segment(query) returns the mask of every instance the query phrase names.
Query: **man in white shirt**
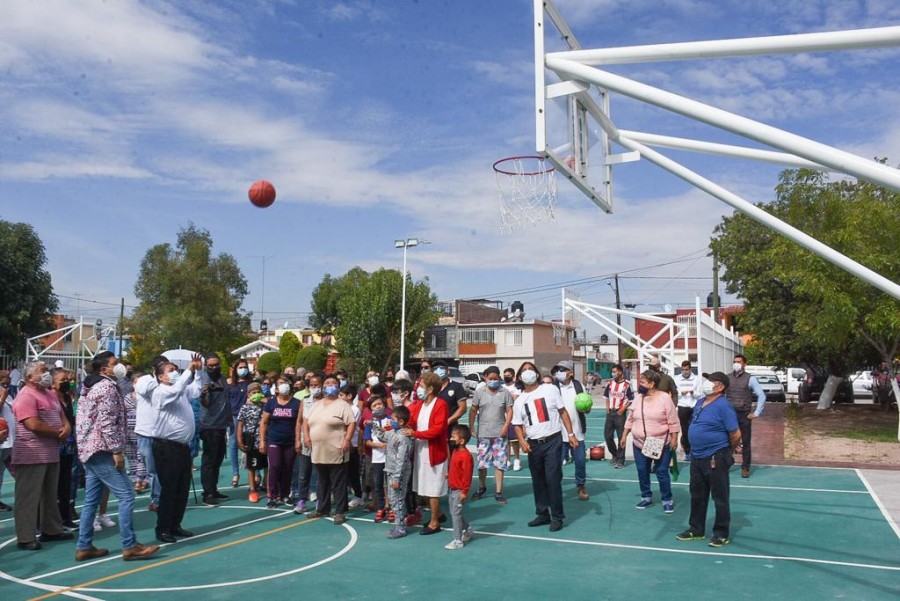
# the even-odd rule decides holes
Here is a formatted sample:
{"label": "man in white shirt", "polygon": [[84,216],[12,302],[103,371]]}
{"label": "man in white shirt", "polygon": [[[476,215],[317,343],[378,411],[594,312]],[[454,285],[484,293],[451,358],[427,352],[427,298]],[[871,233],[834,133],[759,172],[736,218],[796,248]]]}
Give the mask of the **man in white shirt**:
{"label": "man in white shirt", "polygon": [[702,397],[702,380],[692,370],[691,361],[682,361],[680,374],[674,378],[678,390],[677,411],[682,430],[681,437],[681,443],[686,462],[691,460],[691,449],[688,434],[694,407],[698,398]]}
{"label": "man in white shirt", "polygon": [[555,532],[562,528],[565,515],[563,510],[561,453],[562,439],[560,435],[561,425],[565,427],[566,440],[573,448],[579,445],[572,428],[572,424],[559,391],[553,384],[541,384],[541,376],[533,362],[526,362],[521,366],[517,375],[524,387],[514,404],[512,420],[521,449],[529,454],[529,464],[537,517],[528,523],[529,528],[550,524],[550,531]]}

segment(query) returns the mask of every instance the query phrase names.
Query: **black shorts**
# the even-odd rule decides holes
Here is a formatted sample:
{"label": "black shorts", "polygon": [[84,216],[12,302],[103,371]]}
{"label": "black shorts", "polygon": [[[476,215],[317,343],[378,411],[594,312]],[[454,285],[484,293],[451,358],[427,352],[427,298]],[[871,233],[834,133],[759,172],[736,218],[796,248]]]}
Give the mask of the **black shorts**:
{"label": "black shorts", "polygon": [[246,455],[246,467],[250,470],[255,470],[266,469],[268,466],[267,456],[259,451],[257,447],[248,447]]}

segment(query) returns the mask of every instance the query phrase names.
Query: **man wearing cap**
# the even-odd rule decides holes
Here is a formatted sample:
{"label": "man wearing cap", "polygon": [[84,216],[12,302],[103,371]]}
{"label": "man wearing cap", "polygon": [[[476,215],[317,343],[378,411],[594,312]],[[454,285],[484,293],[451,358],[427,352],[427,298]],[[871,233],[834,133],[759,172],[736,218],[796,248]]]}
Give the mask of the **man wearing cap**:
{"label": "man wearing cap", "polygon": [[[760,416],[763,411],[766,399],[763,391],[756,378],[745,372],[746,360],[743,355],[738,354],[734,356],[732,373],[728,375],[729,381],[729,388],[728,399],[737,414],[740,427],[741,439],[742,466],[741,473],[742,478],[750,478],[751,452],[752,420]],[[754,397],[758,403],[754,411],[752,404]]]}
{"label": "man wearing cap", "polygon": [[650,360],[648,365],[650,369],[658,373],[660,378],[658,389],[668,393],[674,403],[678,398],[678,388],[673,378],[664,372],[662,370],[660,360],[658,356],[654,356]]}
{"label": "man wearing cap", "polygon": [[585,391],[582,383],[574,378],[574,365],[572,361],[562,359],[552,368],[551,373],[559,390],[572,425],[572,431],[579,443],[577,447],[569,447],[568,442],[568,435],[565,431],[561,433],[563,441],[561,461],[566,455],[566,449],[570,449],[575,467],[575,478],[578,496],[581,501],[589,500],[589,495],[585,488],[586,482],[586,455],[584,442],[586,429],[586,421],[585,414],[578,411],[575,406],[575,399],[576,395]]}
{"label": "man wearing cap", "polygon": [[715,518],[713,526],[713,535],[709,540],[709,546],[720,547],[729,543],[730,513],[730,490],[729,469],[734,464],[733,451],[741,437],[737,415],[725,395],[729,387],[729,376],[721,372],[702,374],[708,380],[706,396],[698,401],[694,409],[689,430],[689,437],[691,446],[690,481],[691,507],[688,529],[675,537],[682,541],[705,539],[706,516],[710,495],[715,506]]}
{"label": "man wearing cap", "polygon": [[442,389],[436,397],[445,401],[448,407],[448,436],[460,418],[466,413],[467,407],[468,394],[462,384],[450,380],[450,373],[449,366],[443,361],[439,360],[432,363],[433,372],[442,379]]}

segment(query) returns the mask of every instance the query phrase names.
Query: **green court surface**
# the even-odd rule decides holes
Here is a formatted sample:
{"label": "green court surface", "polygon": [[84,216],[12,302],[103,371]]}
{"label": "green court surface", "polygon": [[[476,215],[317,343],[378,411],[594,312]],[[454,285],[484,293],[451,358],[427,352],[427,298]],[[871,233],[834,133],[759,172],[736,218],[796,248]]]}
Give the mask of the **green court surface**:
{"label": "green court surface", "polygon": [[[230,488],[230,469],[223,470],[222,490],[233,499],[214,509],[195,505],[192,497],[184,525],[198,535],[164,547],[154,560],[124,563],[119,555],[76,564],[72,542],[50,543],[39,553],[16,550],[11,513],[0,516],[0,601],[16,601],[35,598],[126,599],[138,592],[155,600],[279,598],[372,599],[468,597],[498,599],[608,599],[650,595],[670,600],[727,599],[838,599],[871,600],[900,598],[900,540],[856,470],[758,466],[750,479],[732,478],[732,544],[716,550],[703,541],[679,542],[673,537],[686,527],[689,501],[687,466],[674,486],[676,513],[664,515],[654,481],[655,505],[640,512],[633,507],[639,496],[636,474],[631,460],[619,471],[606,462],[588,462],[589,502],[576,499],[572,465],[564,467],[566,526],[558,533],[526,526],[534,511],[527,461],[523,471],[508,473],[505,493],[510,503],[499,507],[490,495],[467,506],[466,513],[477,534],[462,550],[449,551],[442,548],[452,537],[449,529],[425,538],[414,528],[406,539],[387,540],[388,525],[373,523],[371,514],[353,510],[345,526],[248,503],[245,487]],[[141,542],[152,542],[155,515],[146,511],[147,494],[141,494],[135,520]],[[97,533],[94,543],[115,553],[121,549],[116,528]],[[596,411],[589,416],[588,444],[602,439],[603,417]],[[3,499],[11,504],[11,486],[5,485]]]}

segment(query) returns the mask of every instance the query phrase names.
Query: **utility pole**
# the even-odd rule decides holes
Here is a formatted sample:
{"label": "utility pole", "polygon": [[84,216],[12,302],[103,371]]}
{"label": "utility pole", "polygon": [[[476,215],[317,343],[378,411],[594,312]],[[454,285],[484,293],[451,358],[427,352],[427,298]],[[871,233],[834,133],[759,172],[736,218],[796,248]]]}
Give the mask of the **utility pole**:
{"label": "utility pole", "polygon": [[[616,316],[617,330],[617,363],[621,366],[623,358],[623,345],[621,337],[622,330],[621,325],[621,314],[617,312]],[[615,291],[616,309],[621,311],[621,306],[619,286],[619,277],[617,272],[614,277],[615,285]]]}
{"label": "utility pole", "polygon": [[118,336],[117,357],[120,358],[122,357],[123,334],[124,326],[123,328],[124,316],[124,298],[121,298],[120,315],[118,325]]}
{"label": "utility pole", "polygon": [[712,254],[713,262],[713,287],[712,291],[713,297],[712,307],[713,313],[713,318],[716,323],[720,323],[719,312],[719,297],[718,286],[719,288],[718,262],[715,253]]}

